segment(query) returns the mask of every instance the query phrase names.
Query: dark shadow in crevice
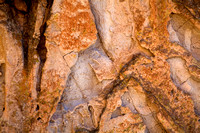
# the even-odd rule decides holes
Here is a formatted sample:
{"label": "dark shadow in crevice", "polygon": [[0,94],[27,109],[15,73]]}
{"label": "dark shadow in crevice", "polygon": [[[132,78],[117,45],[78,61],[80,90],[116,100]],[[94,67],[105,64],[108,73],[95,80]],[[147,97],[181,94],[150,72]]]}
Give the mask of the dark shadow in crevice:
{"label": "dark shadow in crevice", "polygon": [[36,91],[39,92],[41,91],[41,87],[39,86],[41,86],[42,74],[42,70],[46,61],[47,48],[46,48],[45,44],[46,40],[46,36],[44,34],[46,30],[47,26],[47,21],[50,17],[51,13],[50,15],[52,4],[53,6],[53,0],[48,0],[47,8],[45,13],[45,17],[44,18],[43,23],[40,29],[40,36],[41,34],[40,39],[39,44],[38,44],[36,49],[40,59],[40,64],[38,73],[39,77],[38,75],[38,81],[36,87]]}
{"label": "dark shadow in crevice", "polygon": [[34,33],[35,24],[36,20],[36,16],[34,15],[34,11],[36,11],[38,3],[38,0],[34,0],[34,2],[33,2],[30,0],[25,0],[25,1],[27,5],[27,14],[25,16],[25,20],[26,18],[23,29],[22,42],[23,47],[24,61],[24,68],[28,75],[29,69],[29,65],[31,65],[29,60],[30,60],[29,57],[29,48],[32,46],[29,46],[34,44],[34,40],[32,36]]}
{"label": "dark shadow in crevice", "polygon": [[41,120],[41,117],[38,117],[37,120]]}

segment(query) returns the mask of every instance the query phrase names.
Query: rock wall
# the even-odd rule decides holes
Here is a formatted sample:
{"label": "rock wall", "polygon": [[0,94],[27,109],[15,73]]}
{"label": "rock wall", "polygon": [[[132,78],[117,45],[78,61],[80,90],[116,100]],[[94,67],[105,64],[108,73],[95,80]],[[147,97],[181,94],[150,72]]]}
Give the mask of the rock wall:
{"label": "rock wall", "polygon": [[87,133],[91,132],[108,133],[113,132],[120,133],[145,132],[155,133],[167,132],[171,133],[178,132],[200,132],[200,4],[199,0],[33,0],[0,0],[0,105],[0,132],[10,133],[11,132],[31,132],[35,133],[42,132],[57,133],[55,132],[72,133]]}

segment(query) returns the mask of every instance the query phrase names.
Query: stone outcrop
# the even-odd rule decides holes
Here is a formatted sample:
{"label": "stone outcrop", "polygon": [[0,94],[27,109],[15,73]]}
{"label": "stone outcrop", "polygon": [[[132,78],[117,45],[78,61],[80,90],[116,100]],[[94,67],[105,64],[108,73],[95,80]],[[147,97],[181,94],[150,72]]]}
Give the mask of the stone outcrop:
{"label": "stone outcrop", "polygon": [[168,59],[169,63],[170,63],[171,71],[171,76],[173,80],[177,87],[178,87],[186,93],[187,93],[192,96],[191,97],[194,103],[195,114],[200,115],[200,108],[199,95],[200,97],[199,91],[200,83],[194,79],[185,67],[185,63],[183,59],[179,58],[175,57],[177,58]]}
{"label": "stone outcrop", "polygon": [[200,35],[200,31],[190,20],[186,19],[183,15],[177,14],[172,14],[170,15],[171,19],[169,23],[169,28],[170,39],[172,42],[176,42],[178,43],[191,53],[195,59],[200,60],[200,39],[199,41]]}
{"label": "stone outcrop", "polygon": [[0,0],[0,114],[0,132],[31,132],[35,133],[42,132],[47,132],[52,133],[59,132],[72,133],[79,132],[83,133],[92,132],[106,133],[113,132],[121,133],[144,132],[156,133],[169,132],[200,132],[200,126],[200,38],[200,1],[194,0],[92,0]]}

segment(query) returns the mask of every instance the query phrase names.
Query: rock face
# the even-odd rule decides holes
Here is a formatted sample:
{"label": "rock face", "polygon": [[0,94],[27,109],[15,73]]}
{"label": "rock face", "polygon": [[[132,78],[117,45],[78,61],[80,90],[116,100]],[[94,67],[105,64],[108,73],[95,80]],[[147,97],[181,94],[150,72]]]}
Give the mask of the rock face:
{"label": "rock face", "polygon": [[171,38],[170,39],[171,41],[179,43],[182,46],[189,52],[191,53],[196,60],[200,60],[200,31],[190,20],[186,19],[183,15],[177,14],[172,14],[170,15],[171,19],[169,22],[169,29],[168,27],[169,33]]}
{"label": "rock face", "polygon": [[106,133],[115,132],[119,133],[146,132],[154,133],[161,132],[200,132],[200,9],[200,2],[197,0],[127,0],[37,0],[33,1],[29,0],[0,0],[0,114],[0,132],[31,132],[35,133],[42,132],[86,133],[93,132]]}

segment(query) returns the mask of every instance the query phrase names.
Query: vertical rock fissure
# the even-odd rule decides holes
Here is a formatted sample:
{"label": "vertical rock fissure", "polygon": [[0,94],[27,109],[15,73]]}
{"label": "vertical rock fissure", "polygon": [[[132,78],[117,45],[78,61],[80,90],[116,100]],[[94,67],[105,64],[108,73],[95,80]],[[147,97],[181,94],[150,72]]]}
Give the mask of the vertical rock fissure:
{"label": "vertical rock fissure", "polygon": [[5,63],[1,63],[3,64],[0,63],[0,93],[1,98],[0,103],[0,118],[1,118],[5,109],[5,77],[4,79],[5,75]]}
{"label": "vertical rock fissure", "polygon": [[[24,31],[22,33],[22,45],[24,57],[24,66],[25,70],[28,70],[28,48],[29,44],[28,46],[29,42],[28,41],[30,37],[29,34],[29,29],[30,31],[29,27],[31,26],[32,28],[32,25],[29,25],[29,16],[30,18],[29,14],[31,14],[31,8],[32,4],[31,0],[24,0],[27,6],[27,13],[25,17],[27,18],[25,18],[26,20],[26,24],[25,22],[24,27],[26,27]],[[36,0],[35,3],[38,3],[38,0]],[[36,21],[35,19],[34,23]],[[31,22],[30,24],[32,24]]]}
{"label": "vertical rock fissure", "polygon": [[[33,26],[36,21],[35,17],[33,17],[35,16],[30,14],[33,14],[34,11],[32,11],[35,5],[39,4],[38,3],[38,1],[36,1],[38,0],[34,1],[34,6],[33,4],[31,1],[32,0],[26,0],[25,3],[26,1],[27,9],[27,15],[25,16],[26,22],[24,24],[24,29],[22,35],[22,43],[24,58],[24,67],[25,71],[29,72],[28,71],[28,68],[29,60],[28,56],[29,52],[29,44],[30,42],[29,41],[34,39],[32,38],[31,37],[34,31],[34,26]],[[32,40],[31,43],[33,42]]]}
{"label": "vertical rock fissure", "polygon": [[45,46],[45,42],[46,38],[45,38],[44,34],[46,27],[46,23],[41,27],[40,32],[41,32],[40,41],[37,47],[37,49],[36,49],[39,56],[41,62],[40,62],[38,74],[38,81],[36,87],[37,92],[40,92],[41,89],[40,88],[42,73],[42,69],[46,60],[46,56],[47,50]]}
{"label": "vertical rock fissure", "polygon": [[47,7],[44,18],[43,24],[40,29],[40,40],[38,45],[36,49],[39,56],[41,62],[40,63],[38,74],[39,75],[38,77],[38,81],[36,87],[36,91],[39,92],[41,91],[40,85],[41,83],[42,74],[42,70],[44,66],[46,59],[47,49],[45,45],[46,39],[45,35],[44,34],[46,30],[47,26],[47,20],[49,19],[50,15],[51,8],[53,3],[53,0],[48,0],[47,3]]}

